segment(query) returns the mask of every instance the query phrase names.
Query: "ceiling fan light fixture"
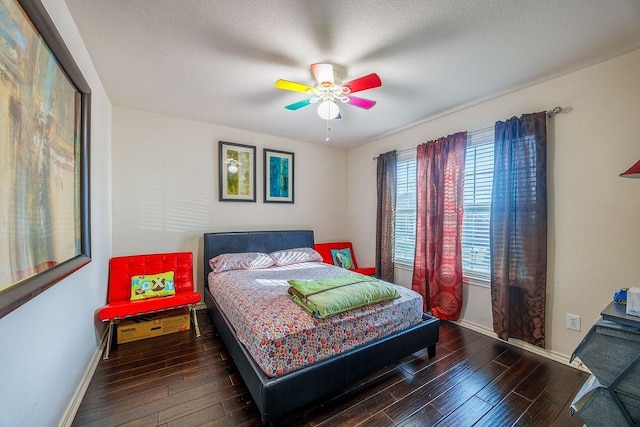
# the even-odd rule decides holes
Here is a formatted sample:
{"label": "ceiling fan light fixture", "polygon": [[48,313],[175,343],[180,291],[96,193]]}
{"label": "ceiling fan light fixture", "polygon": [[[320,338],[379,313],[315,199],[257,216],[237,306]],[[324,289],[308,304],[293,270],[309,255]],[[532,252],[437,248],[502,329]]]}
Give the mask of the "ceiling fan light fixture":
{"label": "ceiling fan light fixture", "polygon": [[320,117],[325,120],[332,120],[338,118],[340,112],[338,104],[334,101],[330,99],[327,99],[319,104],[317,112]]}

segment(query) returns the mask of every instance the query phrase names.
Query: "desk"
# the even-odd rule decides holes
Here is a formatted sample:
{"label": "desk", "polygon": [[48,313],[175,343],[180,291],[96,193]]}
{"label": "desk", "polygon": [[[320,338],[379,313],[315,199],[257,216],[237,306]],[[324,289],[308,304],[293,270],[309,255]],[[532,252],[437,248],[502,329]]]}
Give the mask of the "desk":
{"label": "desk", "polygon": [[640,317],[626,315],[626,306],[612,302],[601,312],[602,318],[597,321],[574,351],[572,359],[577,356],[592,372],[591,376],[578,392],[571,405],[572,413],[576,412],[587,425],[627,426],[636,427],[640,425],[640,357]]}
{"label": "desk", "polygon": [[626,306],[621,304],[616,303],[612,301],[601,313],[604,320],[612,321],[623,325],[631,327],[640,329],[640,317],[626,314]]}

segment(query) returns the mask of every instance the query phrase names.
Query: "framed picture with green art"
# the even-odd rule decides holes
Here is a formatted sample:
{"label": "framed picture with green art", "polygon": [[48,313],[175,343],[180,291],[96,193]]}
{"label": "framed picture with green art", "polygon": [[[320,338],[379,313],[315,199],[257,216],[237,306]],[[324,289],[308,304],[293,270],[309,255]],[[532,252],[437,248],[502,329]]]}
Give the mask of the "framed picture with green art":
{"label": "framed picture with green art", "polygon": [[219,201],[233,201],[256,202],[256,166],[255,162],[256,154],[256,147],[252,146],[222,141],[219,141]]}
{"label": "framed picture with green art", "polygon": [[264,149],[264,203],[294,203],[294,153],[268,149]]}

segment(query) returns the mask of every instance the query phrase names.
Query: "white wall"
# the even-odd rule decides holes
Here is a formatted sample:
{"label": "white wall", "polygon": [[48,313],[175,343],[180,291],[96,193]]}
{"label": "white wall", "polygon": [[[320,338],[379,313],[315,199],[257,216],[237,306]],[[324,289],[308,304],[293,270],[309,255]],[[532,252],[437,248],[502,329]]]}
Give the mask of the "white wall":
{"label": "white wall", "polygon": [[[120,107],[113,107],[113,256],[128,254],[177,251],[193,251],[197,288],[202,291],[202,236],[203,232],[296,229],[314,229],[316,241],[328,241],[347,238],[348,233],[346,223],[346,151],[335,147],[307,143]],[[218,140],[257,146],[257,202],[219,202],[218,197]],[[263,203],[263,147],[295,153],[295,204]]]}
{"label": "white wall", "polygon": [[107,261],[111,252],[110,148],[111,128],[111,106],[74,23],[63,1],[45,0],[44,4],[89,84],[92,90],[91,139],[91,214],[92,262],[28,302],[0,320],[0,426],[52,426],[58,423],[77,388],[100,339],[94,312],[105,303],[106,295]]}
{"label": "white wall", "polygon": [[[568,357],[605,306],[611,301],[614,291],[623,286],[640,286],[640,181],[617,177],[640,158],[640,50],[566,75],[438,118],[349,151],[347,180],[349,184],[348,220],[351,239],[358,250],[358,258],[363,264],[373,262],[375,245],[375,212],[376,200],[374,155],[391,150],[409,148],[432,139],[459,131],[485,128],[497,121],[527,113],[546,110],[556,106],[571,107],[572,111],[561,114],[548,122],[549,145],[548,150],[548,222],[547,345],[550,353],[560,357]],[[466,301],[462,316],[462,320],[492,330],[489,288],[464,285]],[[582,315],[582,332],[569,331],[565,328],[565,313]],[[410,285],[410,272],[398,272],[397,276],[402,285]]]}

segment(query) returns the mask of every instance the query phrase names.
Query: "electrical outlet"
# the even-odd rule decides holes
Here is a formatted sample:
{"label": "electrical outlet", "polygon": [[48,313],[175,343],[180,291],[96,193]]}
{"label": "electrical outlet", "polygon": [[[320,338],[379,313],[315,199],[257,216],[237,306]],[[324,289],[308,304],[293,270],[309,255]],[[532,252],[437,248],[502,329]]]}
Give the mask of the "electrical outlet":
{"label": "electrical outlet", "polygon": [[566,319],[566,325],[567,329],[578,331],[582,330],[581,329],[580,324],[581,326],[581,316],[568,313],[567,312]]}

